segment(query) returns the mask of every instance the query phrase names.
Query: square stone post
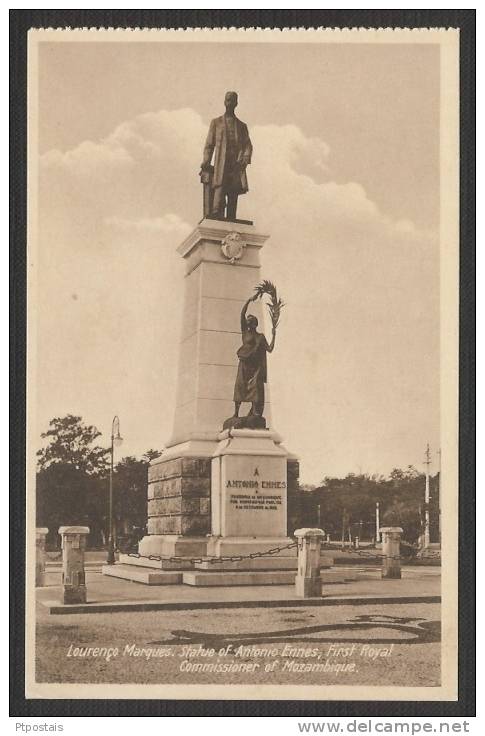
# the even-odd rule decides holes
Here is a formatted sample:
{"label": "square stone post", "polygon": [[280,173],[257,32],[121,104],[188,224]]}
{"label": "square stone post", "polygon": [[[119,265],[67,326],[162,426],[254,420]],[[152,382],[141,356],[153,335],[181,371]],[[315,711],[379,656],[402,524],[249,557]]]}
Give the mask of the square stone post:
{"label": "square stone post", "polygon": [[325,532],[318,528],[303,528],[295,530],[294,534],[298,541],[298,571],[295,580],[295,592],[297,596],[305,598],[321,596],[322,590],[322,582],[320,576],[320,553],[321,543],[325,536]]}
{"label": "square stone post", "polygon": [[86,538],[90,531],[88,527],[80,526],[64,526],[59,528],[59,534],[61,535],[62,559],[62,568],[63,604],[86,603],[86,593],[84,559],[84,555],[86,544]]}
{"label": "square stone post", "polygon": [[35,583],[36,587],[43,587],[45,584],[45,569],[46,553],[45,548],[46,540],[46,536],[48,532],[48,528],[36,528],[36,568]]}
{"label": "square stone post", "polygon": [[400,527],[383,527],[379,530],[382,535],[382,549],[383,553],[382,560],[382,570],[381,577],[391,579],[401,579],[400,540],[403,529]]}

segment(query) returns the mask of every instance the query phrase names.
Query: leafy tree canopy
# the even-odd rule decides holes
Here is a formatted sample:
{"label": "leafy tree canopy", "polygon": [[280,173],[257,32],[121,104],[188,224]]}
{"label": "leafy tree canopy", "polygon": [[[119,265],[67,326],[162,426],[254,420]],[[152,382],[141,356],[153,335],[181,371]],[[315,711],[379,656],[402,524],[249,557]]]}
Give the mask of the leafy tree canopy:
{"label": "leafy tree canopy", "polygon": [[45,470],[53,465],[66,465],[88,475],[96,475],[104,473],[107,468],[107,458],[110,450],[94,444],[96,440],[101,434],[95,426],[85,424],[80,416],[75,416],[70,414],[64,417],[55,417],[50,421],[48,430],[41,435],[42,439],[47,440],[47,444],[37,452],[39,470]]}
{"label": "leafy tree canopy", "polygon": [[142,460],[147,463],[148,463],[158,458],[162,455],[162,452],[154,449],[148,449],[142,456]]}
{"label": "leafy tree canopy", "polygon": [[[423,531],[425,504],[425,475],[410,464],[404,469],[394,468],[387,478],[378,474],[371,475],[350,473],[342,478],[325,477],[319,487],[302,494],[302,508],[304,525],[313,526],[317,524],[333,535],[346,535],[350,527],[361,527],[368,538],[375,532],[376,504],[380,504],[380,524],[399,525],[405,530],[404,538],[414,542]],[[438,534],[439,504],[439,476],[430,477],[431,498],[429,508],[431,516],[431,531],[436,539]]]}

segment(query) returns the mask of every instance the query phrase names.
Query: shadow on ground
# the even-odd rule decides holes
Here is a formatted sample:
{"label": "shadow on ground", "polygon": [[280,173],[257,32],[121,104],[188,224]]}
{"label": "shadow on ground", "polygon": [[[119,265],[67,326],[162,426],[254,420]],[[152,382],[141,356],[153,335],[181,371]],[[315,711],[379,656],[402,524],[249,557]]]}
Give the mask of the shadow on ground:
{"label": "shadow on ground", "polygon": [[[309,642],[326,643],[324,642],[361,643],[363,638],[352,636],[353,632],[375,629],[390,631],[410,635],[406,638],[402,636],[372,636],[372,644],[417,644],[439,642],[441,637],[441,621],[429,621],[419,618],[363,614],[342,623],[323,624],[271,631],[232,634],[199,632],[184,630],[172,630],[170,639],[148,642],[151,645],[186,644],[201,644],[208,647],[222,647],[230,643],[246,644],[273,643],[291,640],[302,640]],[[332,632],[332,636],[311,636],[313,634]]]}

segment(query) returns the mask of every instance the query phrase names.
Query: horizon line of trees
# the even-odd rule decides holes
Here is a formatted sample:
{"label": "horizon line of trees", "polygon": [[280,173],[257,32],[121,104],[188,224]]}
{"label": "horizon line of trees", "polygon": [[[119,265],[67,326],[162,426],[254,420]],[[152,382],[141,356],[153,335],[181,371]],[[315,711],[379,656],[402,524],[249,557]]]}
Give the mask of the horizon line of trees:
{"label": "horizon line of trees", "polygon": [[[36,523],[49,529],[47,541],[51,548],[59,545],[58,527],[68,524],[82,524],[90,527],[89,547],[106,547],[108,532],[108,502],[110,447],[104,448],[98,441],[102,433],[93,425],[86,424],[80,416],[69,414],[63,417],[55,417],[50,421],[48,430],[40,435],[46,444],[37,452],[36,503]],[[296,507],[289,508],[290,526],[320,526],[335,540],[358,536],[362,540],[375,538],[376,503],[379,503],[380,525],[397,525],[403,527],[405,540],[415,543],[424,530],[425,505],[424,500],[425,475],[410,464],[406,469],[394,468],[388,476],[349,473],[343,478],[325,477],[318,487],[300,485]],[[141,457],[130,455],[121,458],[114,466],[113,487],[113,511],[115,538],[119,544],[133,544],[145,534],[147,518],[147,474],[149,463],[162,455],[162,451],[149,448]],[[439,541],[439,473],[430,477],[430,521],[431,541]]]}
{"label": "horizon line of trees", "polygon": [[376,537],[376,510],[379,503],[379,526],[399,526],[403,528],[403,539],[415,544],[424,533],[426,510],[430,512],[430,542],[438,542],[440,537],[440,504],[439,500],[440,484],[440,473],[430,475],[430,501],[427,509],[425,502],[425,473],[417,470],[415,466],[409,464],[406,469],[395,468],[386,476],[382,474],[350,473],[343,478],[325,477],[319,486],[315,487],[310,486],[302,487],[301,506],[301,513],[303,524],[311,526],[319,525],[334,539],[346,540],[357,537],[361,540],[370,541]]}

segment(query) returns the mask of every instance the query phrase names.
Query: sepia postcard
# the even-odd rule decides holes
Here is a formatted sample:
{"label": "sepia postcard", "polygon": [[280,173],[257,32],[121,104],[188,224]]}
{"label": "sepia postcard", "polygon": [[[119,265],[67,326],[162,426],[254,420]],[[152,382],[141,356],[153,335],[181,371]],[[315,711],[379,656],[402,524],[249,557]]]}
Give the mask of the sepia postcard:
{"label": "sepia postcard", "polygon": [[28,41],[28,369],[26,591],[26,697],[33,699],[107,699],[456,701],[458,694],[458,365],[459,228],[459,32],[455,29],[379,29],[30,30]]}

